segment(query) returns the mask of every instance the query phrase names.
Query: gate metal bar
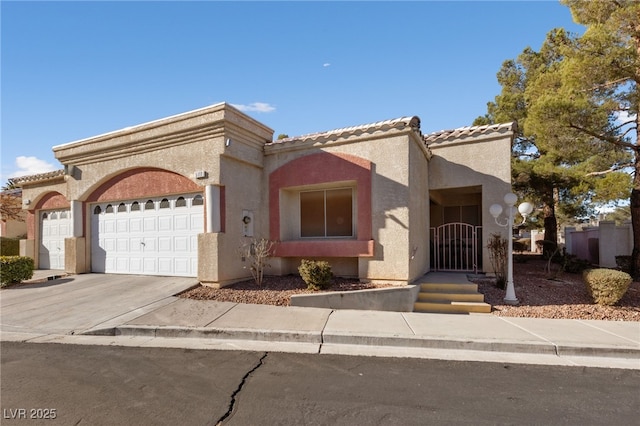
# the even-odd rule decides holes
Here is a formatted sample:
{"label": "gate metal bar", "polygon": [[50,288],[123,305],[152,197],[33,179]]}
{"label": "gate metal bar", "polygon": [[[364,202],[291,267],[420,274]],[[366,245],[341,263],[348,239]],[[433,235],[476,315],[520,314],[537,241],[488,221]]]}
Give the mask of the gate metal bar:
{"label": "gate metal bar", "polygon": [[431,229],[432,252],[431,256],[432,266],[436,271],[445,271],[478,272],[478,241],[481,227],[465,223],[456,222],[454,223],[448,223]]}

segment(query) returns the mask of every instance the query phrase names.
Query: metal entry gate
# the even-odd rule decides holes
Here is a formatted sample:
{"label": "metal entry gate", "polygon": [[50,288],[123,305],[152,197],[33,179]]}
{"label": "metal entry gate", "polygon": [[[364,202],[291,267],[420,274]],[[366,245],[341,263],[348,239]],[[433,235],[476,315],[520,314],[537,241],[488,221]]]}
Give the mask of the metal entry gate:
{"label": "metal entry gate", "polygon": [[431,229],[431,264],[433,269],[437,271],[460,271],[477,273],[479,267],[478,244],[481,234],[481,226],[476,226],[465,223],[455,222],[457,223],[448,223]]}

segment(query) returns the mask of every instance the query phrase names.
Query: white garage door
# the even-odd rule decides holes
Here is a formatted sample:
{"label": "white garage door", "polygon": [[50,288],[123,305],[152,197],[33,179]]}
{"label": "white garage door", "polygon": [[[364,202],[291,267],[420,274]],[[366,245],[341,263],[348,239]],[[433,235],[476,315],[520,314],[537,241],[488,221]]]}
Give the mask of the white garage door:
{"label": "white garage door", "polygon": [[158,198],[142,199],[92,205],[92,272],[172,276],[197,276],[197,235],[204,231],[204,209],[202,196],[198,194],[192,194]]}
{"label": "white garage door", "polygon": [[70,210],[63,210],[43,211],[40,215],[40,221],[41,239],[39,247],[39,269],[64,269],[65,265],[65,238],[71,237],[72,229],[72,224]]}

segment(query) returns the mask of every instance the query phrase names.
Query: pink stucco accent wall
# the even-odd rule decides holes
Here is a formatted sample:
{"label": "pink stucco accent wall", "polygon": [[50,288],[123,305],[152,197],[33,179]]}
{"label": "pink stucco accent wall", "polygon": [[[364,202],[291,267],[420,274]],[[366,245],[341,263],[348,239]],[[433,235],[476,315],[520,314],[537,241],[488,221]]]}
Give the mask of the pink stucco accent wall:
{"label": "pink stucco accent wall", "polygon": [[356,156],[345,154],[320,152],[295,159],[285,164],[271,173],[269,177],[269,216],[270,238],[276,241],[280,239],[280,205],[279,198],[281,189],[289,187],[312,185],[351,180],[357,182],[357,241],[351,240],[336,240],[330,239],[324,240],[285,242],[278,244],[275,251],[275,256],[327,256],[342,257],[373,256],[371,205],[371,162]]}
{"label": "pink stucco accent wall", "polygon": [[112,178],[96,189],[88,198],[88,202],[120,200],[132,199],[140,197],[157,196],[168,194],[176,194],[190,192],[202,191],[202,188],[189,179],[176,173],[160,169],[150,168],[140,168],[127,171]]}

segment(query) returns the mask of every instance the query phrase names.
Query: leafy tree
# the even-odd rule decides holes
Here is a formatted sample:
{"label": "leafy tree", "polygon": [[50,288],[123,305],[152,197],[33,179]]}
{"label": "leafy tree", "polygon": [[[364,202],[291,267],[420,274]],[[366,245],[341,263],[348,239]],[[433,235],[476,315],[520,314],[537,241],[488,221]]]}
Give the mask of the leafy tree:
{"label": "leafy tree", "polygon": [[16,185],[13,179],[9,178],[7,182],[0,190],[0,220],[4,221],[13,220],[24,221],[24,213],[21,204],[21,191]]}
{"label": "leafy tree", "polygon": [[[638,109],[640,98],[637,85],[640,80],[640,2],[633,0],[562,0],[571,10],[574,21],[587,27],[582,36],[566,36],[558,46],[563,59],[547,73],[543,74],[530,88],[530,107],[525,131],[550,137],[554,148],[566,156],[576,155],[576,150],[586,148],[603,153],[588,160],[581,165],[588,178],[595,178],[595,189],[602,198],[623,195],[626,191],[613,183],[625,183],[625,178],[621,171],[631,167],[632,179],[626,189],[631,189],[630,196],[631,215],[634,232],[633,267],[634,276],[640,274],[640,149],[638,145]],[[571,144],[576,140],[581,140],[582,144]]]}
{"label": "leafy tree", "polygon": [[[506,60],[498,74],[498,80],[502,86],[501,94],[488,104],[487,115],[477,118],[474,125],[517,120],[519,125],[513,149],[513,172],[514,186],[521,194],[534,199],[542,205],[546,240],[557,241],[557,213],[564,215],[588,215],[594,203],[606,203],[612,200],[629,197],[630,177],[624,171],[637,157],[636,145],[629,136],[634,131],[637,139],[637,65],[639,29],[638,3],[627,1],[565,1],[571,8],[576,21],[588,27],[581,38],[558,28],[550,32],[539,52],[527,47],[516,60]],[[640,213],[640,193],[637,207]],[[622,117],[632,118],[621,122]]]}

